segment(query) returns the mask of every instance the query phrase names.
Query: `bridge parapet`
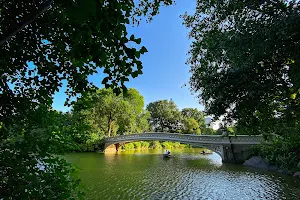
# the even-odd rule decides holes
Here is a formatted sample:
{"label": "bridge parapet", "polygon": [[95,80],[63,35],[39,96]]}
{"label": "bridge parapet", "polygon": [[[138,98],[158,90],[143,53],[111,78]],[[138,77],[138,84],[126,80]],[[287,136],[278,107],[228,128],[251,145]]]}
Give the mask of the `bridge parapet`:
{"label": "bridge parapet", "polygon": [[187,134],[169,133],[165,133],[162,132],[158,133],[147,133],[137,134],[118,136],[115,137],[105,138],[105,143],[112,143],[124,141],[132,141],[153,140],[157,140],[176,141],[184,143],[187,142],[192,142],[210,144],[259,144],[262,138],[259,136],[248,136],[244,135],[238,136],[233,136],[225,137],[214,135],[195,135]]}
{"label": "bridge parapet", "polygon": [[261,136],[256,136],[242,135],[238,135],[236,136],[229,136],[231,144],[260,144],[263,139],[263,137]]}

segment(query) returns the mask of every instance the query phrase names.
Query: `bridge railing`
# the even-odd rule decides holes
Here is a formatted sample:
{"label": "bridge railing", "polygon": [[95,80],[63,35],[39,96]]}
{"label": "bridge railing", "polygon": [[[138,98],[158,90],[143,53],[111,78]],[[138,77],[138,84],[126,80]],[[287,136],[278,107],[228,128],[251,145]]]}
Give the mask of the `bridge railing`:
{"label": "bridge railing", "polygon": [[176,141],[184,143],[195,143],[216,144],[256,144],[260,143],[262,137],[258,136],[249,136],[245,135],[239,136],[232,136],[226,137],[214,135],[196,135],[186,134],[172,133],[156,132],[154,133],[145,133],[139,134],[125,135],[113,137],[105,138],[105,143],[115,143],[125,141],[134,141],[151,140],[172,141]]}

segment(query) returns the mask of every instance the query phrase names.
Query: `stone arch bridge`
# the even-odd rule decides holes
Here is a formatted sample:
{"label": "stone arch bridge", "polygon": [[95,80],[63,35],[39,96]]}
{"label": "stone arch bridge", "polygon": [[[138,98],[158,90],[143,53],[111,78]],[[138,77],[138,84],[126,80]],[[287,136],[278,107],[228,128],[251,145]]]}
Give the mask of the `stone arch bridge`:
{"label": "stone arch bridge", "polygon": [[203,147],[213,151],[221,156],[223,162],[227,162],[240,163],[245,161],[248,157],[250,153],[250,147],[259,144],[262,140],[262,136],[253,136],[243,135],[231,136],[223,137],[225,136],[207,135],[196,135],[184,134],[172,133],[156,132],[154,133],[145,133],[139,134],[125,135],[113,137],[108,137],[104,139],[104,150],[108,147],[114,145],[117,151],[119,147],[123,144],[130,142],[141,141],[155,141],[153,140],[162,141],[167,141],[178,142],[195,146]]}

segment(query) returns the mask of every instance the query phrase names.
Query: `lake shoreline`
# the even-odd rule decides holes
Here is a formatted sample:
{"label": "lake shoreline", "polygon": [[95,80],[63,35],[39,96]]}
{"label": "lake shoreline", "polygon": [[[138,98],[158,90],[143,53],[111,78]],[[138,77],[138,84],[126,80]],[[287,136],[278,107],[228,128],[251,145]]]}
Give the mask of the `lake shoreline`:
{"label": "lake shoreline", "polygon": [[271,171],[275,171],[280,173],[286,175],[292,176],[300,180],[300,172],[292,172],[288,170],[284,169],[279,169],[281,168],[275,165],[269,164],[269,163],[265,161],[265,159],[260,156],[252,156],[252,157],[244,162],[243,165],[250,167]]}

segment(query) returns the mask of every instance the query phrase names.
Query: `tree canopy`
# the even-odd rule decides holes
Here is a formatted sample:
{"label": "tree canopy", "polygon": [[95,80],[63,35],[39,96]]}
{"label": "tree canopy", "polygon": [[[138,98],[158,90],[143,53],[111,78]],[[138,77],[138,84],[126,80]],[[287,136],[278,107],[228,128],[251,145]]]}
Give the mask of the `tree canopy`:
{"label": "tree canopy", "polygon": [[[74,144],[68,135],[70,128],[63,122],[67,121],[61,113],[54,111],[50,111],[41,106],[31,113],[30,117],[22,127],[16,126],[12,126],[8,129],[9,137],[7,140],[2,139],[0,145],[0,176],[1,180],[0,187],[0,197],[6,199],[29,199],[33,197],[37,199],[43,199],[51,197],[59,199],[68,199],[82,196],[82,191],[78,190],[79,182],[76,178],[70,175],[75,174],[75,169],[72,165],[68,163],[62,158],[56,155],[70,149],[74,148]],[[0,127],[1,130],[5,127]]]}
{"label": "tree canopy", "polygon": [[182,133],[189,134],[200,134],[201,132],[201,130],[197,121],[193,118],[184,118],[182,124],[183,122]]}
{"label": "tree canopy", "polygon": [[[37,0],[27,1],[14,0],[10,1],[0,1],[0,66],[0,169],[0,197],[6,199],[41,199],[45,198],[62,199],[69,199],[82,196],[81,192],[75,192],[80,181],[72,176],[74,168],[64,160],[53,155],[66,151],[65,131],[74,131],[75,136],[85,128],[77,120],[69,121],[77,126],[71,128],[65,124],[58,125],[49,119],[53,119],[51,108],[54,93],[60,90],[62,85],[66,83],[66,91],[68,98],[81,96],[96,87],[88,81],[88,76],[99,72],[105,74],[102,83],[107,88],[112,88],[116,94],[127,90],[125,83],[141,74],[143,66],[139,56],[147,52],[147,48],[141,45],[141,39],[127,33],[128,25],[138,24],[140,18],[145,17],[151,18],[158,13],[159,9],[162,5],[171,5],[173,0],[148,0],[126,1],[90,0]],[[37,167],[41,161],[46,170],[41,170]]]}
{"label": "tree canopy", "polygon": [[242,1],[238,0],[204,1],[198,0],[195,13],[191,15],[185,14],[183,18],[186,26],[191,29],[190,36],[193,40],[189,54],[188,63],[191,67],[192,76],[190,82],[192,90],[199,94],[200,99],[205,105],[207,113],[217,117],[224,116],[224,120],[228,122],[237,121],[239,129],[252,134],[265,133],[272,133],[283,134],[288,129],[294,128],[298,125],[299,111],[300,73],[299,69],[300,50],[299,46],[300,34],[299,24],[300,20],[299,1],[275,1],[271,0],[259,1]]}
{"label": "tree canopy", "polygon": [[205,128],[206,126],[205,121],[204,114],[196,108],[183,108],[181,112],[183,117],[186,118],[194,118],[198,124],[200,128]]}
{"label": "tree canopy", "polygon": [[166,100],[158,100],[160,101],[151,102],[151,103],[147,105],[147,109],[150,113],[151,115],[150,119],[150,123],[156,130],[163,131],[170,131],[172,132],[178,130],[179,126],[179,123],[181,119],[181,114],[176,104],[171,99],[170,101]]}
{"label": "tree canopy", "polygon": [[144,99],[137,90],[131,88],[124,94],[116,95],[112,89],[104,89],[99,90],[95,93],[88,93],[78,100],[74,106],[73,115],[77,113],[83,116],[85,123],[90,124],[93,130],[99,135],[105,135],[109,137],[116,134],[116,133],[123,134],[137,133],[142,132],[148,129],[147,119],[150,114],[143,110],[144,104]]}
{"label": "tree canopy", "polygon": [[1,55],[0,62],[1,66],[0,73],[0,121],[5,122],[11,115],[24,114],[24,109],[34,109],[37,103],[47,105],[51,105],[52,96],[62,85],[65,80],[68,88],[66,92],[70,97],[81,93],[94,85],[89,83],[87,77],[92,74],[97,73],[99,68],[106,75],[102,82],[107,87],[114,88],[115,93],[120,93],[121,89],[126,90],[125,82],[129,80],[129,77],[135,78],[142,73],[142,64],[139,57],[148,50],[141,45],[141,39],[127,33],[127,25],[138,22],[140,17],[146,16],[151,19],[153,15],[157,14],[161,5],[172,5],[172,0],[164,0],[154,1],[150,0],[130,1],[108,1],[86,0],[42,0],[24,1],[15,0],[11,1],[1,1],[1,24],[0,29],[1,47],[0,51]]}

